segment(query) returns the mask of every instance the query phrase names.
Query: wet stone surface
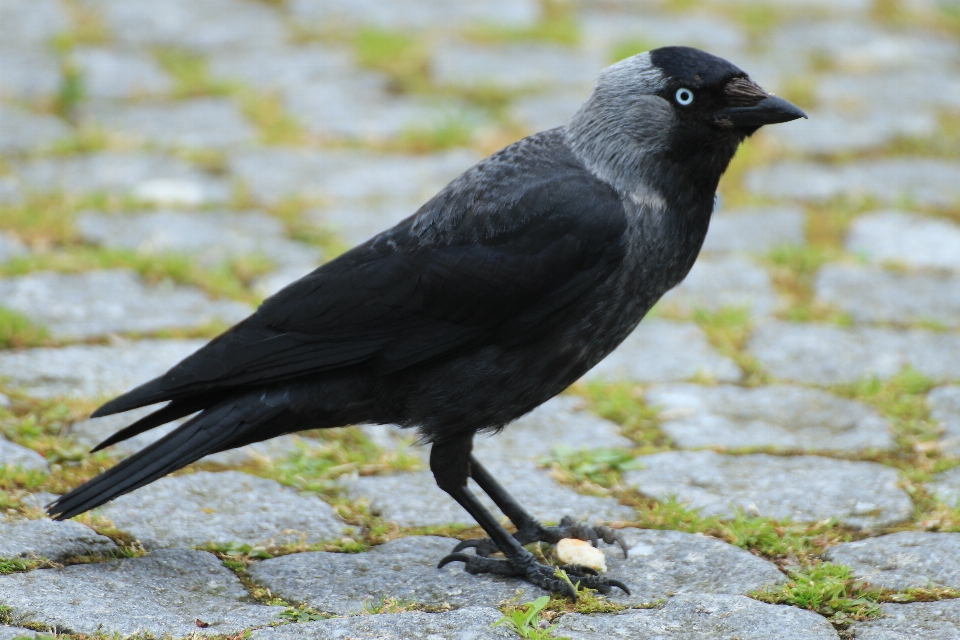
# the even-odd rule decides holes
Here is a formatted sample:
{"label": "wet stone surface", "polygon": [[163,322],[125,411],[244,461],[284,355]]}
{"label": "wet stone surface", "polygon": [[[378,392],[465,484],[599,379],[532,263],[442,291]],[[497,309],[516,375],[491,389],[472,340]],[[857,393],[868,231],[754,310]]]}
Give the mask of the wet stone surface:
{"label": "wet stone surface", "polygon": [[956,467],[947,471],[933,475],[928,485],[929,491],[951,507],[960,506],[960,471],[960,467]]}
{"label": "wet stone surface", "polygon": [[113,541],[86,526],[74,521],[55,522],[47,519],[34,520],[16,519],[0,520],[0,558],[45,558],[54,561],[76,556],[99,555],[108,555],[117,548]]}
{"label": "wet stone surface", "polygon": [[684,381],[700,375],[726,382],[738,381],[743,375],[732,359],[719,355],[709,344],[703,331],[694,324],[652,319],[648,319],[642,323],[621,345],[585,375],[583,379],[630,380],[641,382],[670,381]]}
{"label": "wet stone surface", "polygon": [[78,274],[62,274],[42,272],[0,280],[0,297],[7,308],[20,312],[49,329],[51,336],[57,339],[81,339],[117,333],[148,333],[171,328],[199,326],[217,321],[232,324],[245,318],[252,310],[245,305],[225,300],[212,301],[201,291],[192,287],[163,284],[151,287],[143,285],[133,272],[122,270],[94,271]]}
{"label": "wet stone surface", "polygon": [[310,543],[338,538],[349,529],[327,504],[315,496],[300,496],[296,491],[269,480],[234,471],[218,472],[199,472],[187,475],[163,478],[133,493],[121,497],[101,508],[100,513],[111,520],[118,529],[139,540],[148,549],[168,547],[190,547],[212,543],[280,544],[303,541]]}
{"label": "wet stone surface", "polygon": [[898,475],[895,469],[874,463],[837,460],[814,456],[781,457],[764,454],[728,456],[708,451],[676,451],[643,456],[637,459],[643,469],[625,473],[622,481],[644,495],[660,500],[673,496],[705,515],[732,517],[741,508],[746,514],[799,521],[817,521],[832,517],[849,526],[867,528],[891,525],[909,518],[913,507],[908,495],[898,485]]}
{"label": "wet stone surface", "polygon": [[23,243],[13,236],[0,232],[0,264],[13,259],[27,254],[27,250]]}
{"label": "wet stone surface", "polygon": [[882,618],[859,622],[853,625],[857,640],[908,640],[916,638],[923,638],[927,640],[951,640],[960,636],[960,600],[953,599],[934,602],[921,602],[906,604],[881,604]]}
{"label": "wet stone surface", "polygon": [[773,385],[749,389],[733,386],[708,387],[687,384],[654,386],[646,391],[646,402],[660,409],[661,428],[679,447],[770,447],[788,449],[855,451],[873,448],[888,448],[893,445],[889,423],[873,410],[861,403],[841,398],[823,391],[788,385]]}
{"label": "wet stone surface", "polygon": [[770,638],[785,640],[835,640],[839,637],[831,625],[823,618],[814,613],[791,607],[765,604],[741,595],[677,595],[658,608],[623,612],[614,615],[598,616],[571,613],[562,617],[554,634],[571,636],[581,640],[605,640],[613,638],[668,638],[672,640],[719,640],[736,637],[740,640],[766,640]]}
{"label": "wet stone surface", "polygon": [[[239,633],[249,627],[264,626],[276,621],[283,608],[249,603],[250,598],[237,577],[210,553],[188,550],[166,550],[155,552],[145,557],[0,576],[0,602],[9,607],[14,624],[41,622],[68,633],[169,634],[183,636],[198,632],[205,635]],[[198,619],[210,625],[198,630]]]}
{"label": "wet stone surface", "polygon": [[917,531],[906,531],[873,538],[841,544],[828,550],[826,556],[829,561],[851,567],[855,576],[876,586],[898,591],[914,588],[945,587],[960,589],[960,534]]}

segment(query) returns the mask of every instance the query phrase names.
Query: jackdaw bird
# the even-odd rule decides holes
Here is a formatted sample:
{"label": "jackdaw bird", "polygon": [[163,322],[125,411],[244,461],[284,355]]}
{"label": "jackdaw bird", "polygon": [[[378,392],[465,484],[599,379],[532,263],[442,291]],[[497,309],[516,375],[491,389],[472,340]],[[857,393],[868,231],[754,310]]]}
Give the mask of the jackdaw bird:
{"label": "jackdaw bird", "polygon": [[[690,47],[665,47],[628,58],[604,70],[593,93],[567,125],[527,137],[490,156],[459,176],[407,219],[327,263],[264,301],[257,311],[160,376],[103,405],[92,415],[105,416],[163,402],[168,404],[104,440],[94,451],[195,412],[181,427],[52,503],[48,511],[62,521],[145,485],[207,455],[301,430],[365,423],[394,424],[414,429],[431,445],[430,466],[437,483],[476,520],[490,538],[464,541],[439,563],[464,562],[467,572],[517,576],[548,590],[575,595],[573,588],[523,546],[534,541],[555,543],[566,536],[613,543],[618,536],[609,529],[560,520],[560,526],[544,526],[519,505],[471,453],[475,433],[500,429],[566,389],[622,342],[663,294],[680,282],[692,267],[706,235],[719,180],[740,143],[762,126],[806,117],[795,105],[767,93],[730,62]],[[471,477],[517,528],[511,535],[466,486]],[[573,580],[604,593],[623,584],[571,566]]]}

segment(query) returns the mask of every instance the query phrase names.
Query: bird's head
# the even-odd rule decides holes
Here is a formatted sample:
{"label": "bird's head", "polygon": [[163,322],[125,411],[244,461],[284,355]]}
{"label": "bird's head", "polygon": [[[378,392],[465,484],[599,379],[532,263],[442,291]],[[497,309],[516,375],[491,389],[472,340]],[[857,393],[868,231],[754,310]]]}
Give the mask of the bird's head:
{"label": "bird's head", "polygon": [[734,64],[710,54],[690,47],[666,47],[629,57],[604,70],[591,96],[566,126],[568,139],[575,151],[596,174],[636,200],[656,204],[668,198],[665,189],[701,187],[712,197],[719,179],[741,142],[764,125],[786,122],[807,116],[801,110],[786,100],[767,93]]}

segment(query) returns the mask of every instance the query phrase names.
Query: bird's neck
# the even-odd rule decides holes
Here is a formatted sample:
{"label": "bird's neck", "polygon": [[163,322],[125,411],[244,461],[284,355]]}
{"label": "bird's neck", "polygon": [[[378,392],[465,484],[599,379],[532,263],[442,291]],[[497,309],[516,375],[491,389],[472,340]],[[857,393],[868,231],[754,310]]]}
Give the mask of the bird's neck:
{"label": "bird's neck", "polygon": [[[577,113],[565,129],[565,140],[573,152],[590,172],[617,190],[621,197],[651,211],[678,218],[677,224],[708,224],[719,180],[735,153],[739,140],[722,140],[688,149],[677,149],[671,138],[672,115],[669,120],[667,114],[636,120],[605,120],[590,117],[592,110],[586,108]],[[647,114],[660,106],[654,102],[647,106]]]}

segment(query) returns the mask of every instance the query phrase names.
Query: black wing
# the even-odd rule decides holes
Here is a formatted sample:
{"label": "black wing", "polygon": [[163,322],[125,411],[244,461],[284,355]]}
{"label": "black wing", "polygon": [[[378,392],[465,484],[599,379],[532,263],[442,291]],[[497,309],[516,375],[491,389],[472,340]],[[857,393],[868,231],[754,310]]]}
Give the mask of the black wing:
{"label": "black wing", "polygon": [[619,197],[611,188],[576,166],[549,176],[510,176],[509,184],[480,192],[448,187],[412,217],[318,269],[266,300],[254,315],[234,327],[171,369],[168,373],[104,405],[95,415],[106,415],[166,400],[183,402],[195,394],[281,380],[367,362],[377,374],[390,373],[463,348],[491,341],[521,340],[531,331],[538,331],[554,312],[577,299],[617,266],[625,252],[626,217]]}

